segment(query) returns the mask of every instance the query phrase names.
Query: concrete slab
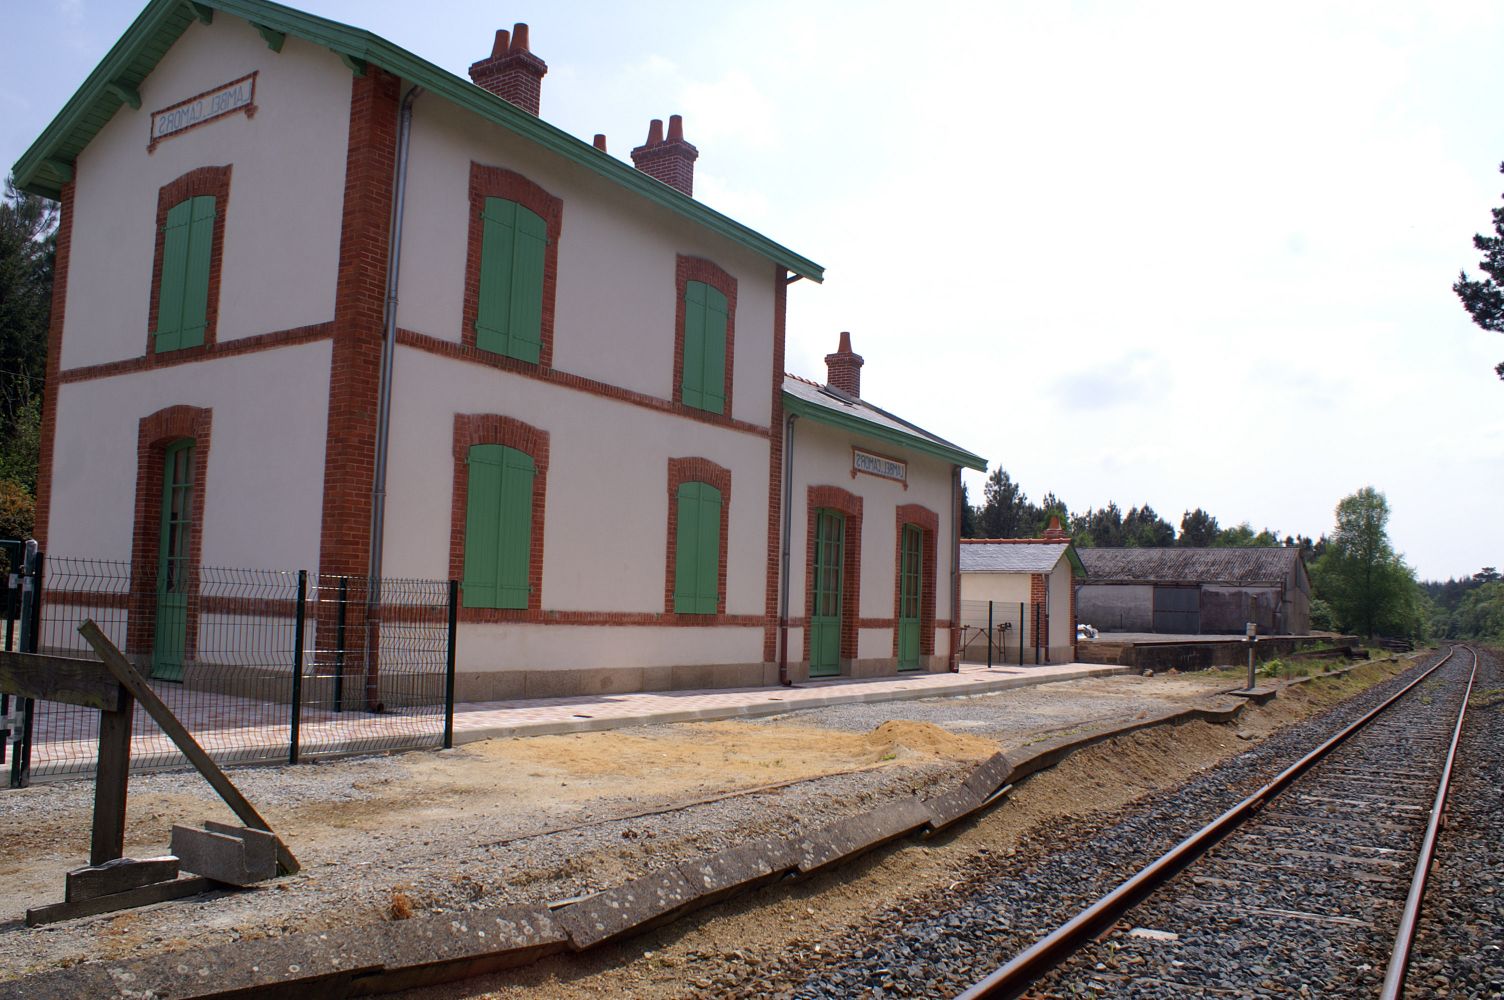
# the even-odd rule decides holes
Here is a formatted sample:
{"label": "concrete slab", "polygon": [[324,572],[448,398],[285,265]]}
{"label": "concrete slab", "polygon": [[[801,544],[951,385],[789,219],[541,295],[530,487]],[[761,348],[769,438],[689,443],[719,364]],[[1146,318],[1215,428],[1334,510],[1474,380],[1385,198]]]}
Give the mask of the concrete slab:
{"label": "concrete slab", "polygon": [[676,866],[635,880],[555,911],[553,917],[568,936],[572,949],[580,951],[646,928],[692,903],[697,897],[696,891]]}
{"label": "concrete slab", "polygon": [[867,812],[848,817],[795,839],[792,845],[797,854],[799,875],[808,876],[857,856],[882,844],[927,826],[931,817],[930,812],[918,798],[907,797]]}
{"label": "concrete slab", "polygon": [[930,812],[929,826],[931,834],[940,832],[981,808],[984,799],[964,783],[943,793],[923,800],[925,806]]}
{"label": "concrete slab", "polygon": [[973,770],[963,784],[980,799],[986,799],[1009,781],[1015,766],[1004,753],[999,752]]}
{"label": "concrete slab", "polygon": [[521,965],[567,948],[569,936],[546,906],[516,906],[450,914],[430,914],[378,926],[373,937],[385,968],[359,976],[350,995],[382,994],[482,975]]}
{"label": "concrete slab", "polygon": [[732,848],[704,858],[679,863],[680,872],[698,895],[697,905],[705,905],[736,893],[778,879],[788,870],[779,857],[771,861],[760,845],[753,844]]}

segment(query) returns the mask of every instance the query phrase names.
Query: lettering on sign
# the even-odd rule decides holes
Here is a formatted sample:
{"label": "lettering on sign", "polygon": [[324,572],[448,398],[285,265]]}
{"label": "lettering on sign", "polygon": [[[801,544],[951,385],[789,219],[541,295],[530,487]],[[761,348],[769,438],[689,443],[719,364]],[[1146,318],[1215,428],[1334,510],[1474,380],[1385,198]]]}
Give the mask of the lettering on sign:
{"label": "lettering on sign", "polygon": [[193,128],[238,112],[244,112],[247,117],[253,117],[256,111],[255,88],[257,73],[253,73],[153,113],[151,117],[151,132],[148,151],[153,151],[160,142]]}
{"label": "lettering on sign", "polygon": [[853,448],[853,476],[857,473],[863,473],[907,484],[907,463],[905,462]]}

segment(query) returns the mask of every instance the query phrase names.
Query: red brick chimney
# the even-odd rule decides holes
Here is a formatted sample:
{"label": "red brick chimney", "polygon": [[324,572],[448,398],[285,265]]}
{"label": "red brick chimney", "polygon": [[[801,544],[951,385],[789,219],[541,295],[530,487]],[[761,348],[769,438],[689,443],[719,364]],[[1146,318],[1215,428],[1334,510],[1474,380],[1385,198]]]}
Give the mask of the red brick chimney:
{"label": "red brick chimney", "polygon": [[828,371],[827,384],[856,398],[860,398],[860,370],[865,360],[852,351],[849,332],[841,332],[837,352],[824,356]]}
{"label": "red brick chimney", "polygon": [[1062,527],[1061,520],[1058,515],[1052,514],[1049,519],[1048,524],[1042,535],[1044,540],[1060,542],[1070,540],[1070,535]]}
{"label": "red brick chimney", "polygon": [[645,144],[632,150],[631,155],[634,164],[638,169],[692,197],[694,164],[698,156],[698,149],[684,140],[682,116],[673,114],[669,119],[668,136],[664,138],[662,120],[651,120],[649,134]]}
{"label": "red brick chimney", "polygon": [[468,71],[474,83],[533,115],[539,116],[541,80],[547,71],[546,63],[529,51],[529,32],[527,23],[517,23],[510,34],[504,29],[499,29],[496,33],[491,56],[471,65]]}

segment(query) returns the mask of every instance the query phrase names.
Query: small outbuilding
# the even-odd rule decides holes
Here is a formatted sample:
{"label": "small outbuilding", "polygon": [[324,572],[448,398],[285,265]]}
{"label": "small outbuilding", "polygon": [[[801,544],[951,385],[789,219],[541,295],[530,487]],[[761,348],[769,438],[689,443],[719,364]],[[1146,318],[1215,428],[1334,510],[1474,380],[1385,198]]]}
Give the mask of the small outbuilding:
{"label": "small outbuilding", "polygon": [[1077,588],[1076,606],[1081,620],[1103,631],[1183,634],[1218,634],[1243,633],[1248,622],[1256,623],[1262,635],[1302,635],[1310,630],[1310,584],[1301,549],[1293,547],[1259,547],[1255,548],[1087,548],[1079,552],[1087,577]]}
{"label": "small outbuilding", "polygon": [[991,636],[993,660],[1031,663],[1074,661],[1077,619],[1074,580],[1085,571],[1068,535],[1052,525],[1041,539],[966,539],[961,542],[960,559],[963,658],[974,663],[988,660],[988,636]]}

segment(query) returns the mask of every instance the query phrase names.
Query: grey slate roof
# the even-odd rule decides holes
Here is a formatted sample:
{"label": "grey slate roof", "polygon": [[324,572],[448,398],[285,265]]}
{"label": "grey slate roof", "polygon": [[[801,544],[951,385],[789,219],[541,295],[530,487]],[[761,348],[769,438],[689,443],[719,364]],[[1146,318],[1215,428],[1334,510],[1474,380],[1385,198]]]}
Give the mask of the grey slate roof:
{"label": "grey slate roof", "polygon": [[835,422],[848,423],[882,440],[918,448],[968,468],[985,471],[986,461],[965,449],[866,401],[786,372],[783,384],[784,395]]}
{"label": "grey slate roof", "polygon": [[1086,568],[1089,583],[1202,583],[1244,585],[1264,584],[1277,585],[1289,579],[1301,550],[1292,547],[1226,548],[1172,548],[1081,548],[1076,551]]}
{"label": "grey slate roof", "polygon": [[1071,547],[1068,542],[1015,542],[969,541],[963,539],[960,546],[960,572],[1000,572],[1047,573],[1053,570]]}

